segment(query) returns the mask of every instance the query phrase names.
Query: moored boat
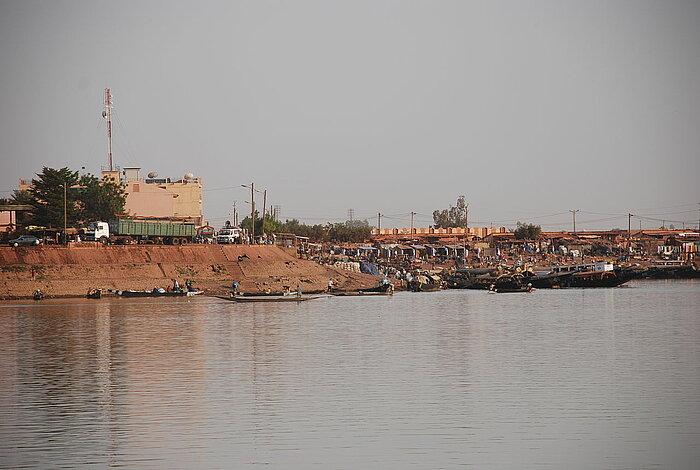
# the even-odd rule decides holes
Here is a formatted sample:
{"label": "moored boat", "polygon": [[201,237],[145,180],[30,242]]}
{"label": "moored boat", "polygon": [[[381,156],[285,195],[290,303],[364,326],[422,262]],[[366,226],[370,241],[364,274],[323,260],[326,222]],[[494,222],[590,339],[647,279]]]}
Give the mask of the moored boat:
{"label": "moored boat", "polygon": [[515,293],[530,292],[534,290],[532,285],[521,273],[514,273],[512,274],[505,274],[498,276],[488,288],[489,292],[498,293]]}
{"label": "moored boat", "polygon": [[149,291],[125,290],[117,290],[113,292],[122,297],[189,297],[202,294],[204,291],[190,291],[186,290],[174,291],[167,291],[161,288],[157,288]]}
{"label": "moored boat", "polygon": [[549,272],[544,274],[536,274],[527,278],[527,281],[535,288],[559,288],[567,286],[573,274],[572,272]]}
{"label": "moored boat", "polygon": [[569,280],[566,287],[585,288],[616,287],[626,283],[632,278],[619,274],[614,271],[592,271],[586,272],[574,273]]}
{"label": "moored boat", "polygon": [[89,299],[100,299],[102,296],[102,290],[100,289],[91,289],[87,291],[86,297]]}

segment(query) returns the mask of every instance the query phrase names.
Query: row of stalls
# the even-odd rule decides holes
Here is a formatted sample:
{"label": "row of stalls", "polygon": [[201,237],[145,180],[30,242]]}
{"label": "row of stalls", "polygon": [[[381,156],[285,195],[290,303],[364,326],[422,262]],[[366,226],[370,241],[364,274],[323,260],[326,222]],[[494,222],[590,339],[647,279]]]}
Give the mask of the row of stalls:
{"label": "row of stalls", "polygon": [[382,259],[408,260],[413,259],[447,259],[462,258],[469,255],[469,248],[463,245],[427,245],[413,244],[409,245],[399,244],[382,244],[377,247],[365,245],[355,246],[346,246],[334,247],[330,250],[332,254],[371,260]]}
{"label": "row of stalls", "polygon": [[642,231],[630,233],[626,231],[605,231],[582,234],[560,233],[543,233],[535,240],[518,240],[510,233],[491,234],[483,240],[473,240],[466,244],[395,243],[385,244],[349,244],[333,246],[307,243],[311,253],[322,258],[328,255],[344,258],[373,262],[380,260],[399,261],[407,261],[420,260],[438,262],[461,259],[482,259],[499,258],[503,256],[528,256],[532,257],[554,255],[576,258],[587,256],[601,256],[642,255],[676,259],[693,259],[700,248],[700,242],[697,233],[682,234],[677,232],[659,231]]}

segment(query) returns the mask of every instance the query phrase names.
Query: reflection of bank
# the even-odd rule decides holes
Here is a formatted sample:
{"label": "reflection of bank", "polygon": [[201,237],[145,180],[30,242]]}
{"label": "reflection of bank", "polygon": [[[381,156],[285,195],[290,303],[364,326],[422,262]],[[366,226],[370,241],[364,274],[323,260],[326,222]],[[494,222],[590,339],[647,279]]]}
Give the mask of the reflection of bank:
{"label": "reflection of bank", "polygon": [[[152,458],[151,449],[145,442],[179,442],[189,438],[188,430],[194,429],[208,419],[206,402],[207,384],[206,343],[206,302],[191,302],[181,299],[157,303],[138,301],[126,304],[121,301],[110,300],[92,304],[95,317],[95,343],[96,363],[94,369],[97,402],[95,407],[106,450],[106,459],[110,464],[121,463],[128,459]],[[177,425],[173,427],[173,420],[177,420]]]}

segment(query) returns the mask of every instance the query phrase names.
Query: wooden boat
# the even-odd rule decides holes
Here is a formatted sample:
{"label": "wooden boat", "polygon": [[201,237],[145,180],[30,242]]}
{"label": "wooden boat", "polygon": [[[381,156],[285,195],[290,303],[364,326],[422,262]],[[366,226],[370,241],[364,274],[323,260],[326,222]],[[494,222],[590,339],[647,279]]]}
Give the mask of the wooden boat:
{"label": "wooden boat", "polygon": [[222,296],[218,296],[218,298],[231,301],[240,302],[299,302],[311,300],[323,297],[324,296],[312,296],[282,295],[263,295],[259,296],[230,296],[226,297]]}
{"label": "wooden boat", "polygon": [[588,272],[584,272],[574,273],[571,277],[566,287],[585,288],[614,287],[619,286],[629,281],[632,277],[625,276],[614,271],[592,271]]}
{"label": "wooden boat", "polygon": [[148,291],[124,290],[112,291],[119,296],[132,298],[135,297],[189,297],[202,294],[204,291],[188,291],[184,290],[178,291],[166,291],[163,289],[155,289]]}
{"label": "wooden boat", "polygon": [[431,292],[441,290],[443,289],[443,282],[439,276],[430,275],[424,274],[419,274],[409,281],[407,286],[409,291],[416,292]]}
{"label": "wooden boat", "polygon": [[544,274],[538,274],[528,277],[527,280],[534,288],[557,288],[566,287],[569,283],[574,272],[551,272]]}
{"label": "wooden boat", "polygon": [[498,276],[488,287],[488,291],[496,293],[516,293],[529,292],[533,291],[533,287],[523,275],[519,273],[514,273],[510,274],[505,274]]}
{"label": "wooden boat", "polygon": [[100,289],[91,289],[87,291],[86,297],[89,299],[100,299],[102,296],[102,290]]}

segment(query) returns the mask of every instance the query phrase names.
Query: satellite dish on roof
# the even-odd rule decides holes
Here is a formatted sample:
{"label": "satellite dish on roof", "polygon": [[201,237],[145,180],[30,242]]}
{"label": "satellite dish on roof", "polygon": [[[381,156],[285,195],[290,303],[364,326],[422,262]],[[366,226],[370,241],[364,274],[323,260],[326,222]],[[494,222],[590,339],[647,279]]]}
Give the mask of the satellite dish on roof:
{"label": "satellite dish on roof", "polygon": [[148,177],[152,179],[157,177],[158,175],[158,173],[156,172],[150,172],[149,174],[148,172]]}
{"label": "satellite dish on roof", "polygon": [[192,173],[187,173],[184,175],[184,179],[189,180],[194,179],[194,174]]}

